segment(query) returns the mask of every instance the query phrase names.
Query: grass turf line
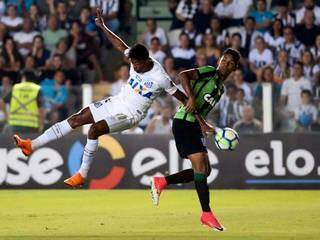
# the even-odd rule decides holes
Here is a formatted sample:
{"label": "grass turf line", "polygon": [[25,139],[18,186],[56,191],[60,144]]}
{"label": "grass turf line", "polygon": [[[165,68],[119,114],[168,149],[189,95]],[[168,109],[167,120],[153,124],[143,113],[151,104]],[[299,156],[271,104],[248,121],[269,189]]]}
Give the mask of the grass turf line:
{"label": "grass turf line", "polygon": [[0,190],[0,239],[88,239],[92,240],[105,239],[162,239],[166,240],[177,239],[186,240],[190,239],[245,240],[285,240],[320,239],[320,191],[239,190],[223,190],[211,191],[212,206],[221,223],[228,229],[224,232],[215,232],[199,224],[200,208],[196,193],[192,190],[169,190],[163,192],[158,208],[152,205],[149,190],[113,190],[109,191],[77,190]]}

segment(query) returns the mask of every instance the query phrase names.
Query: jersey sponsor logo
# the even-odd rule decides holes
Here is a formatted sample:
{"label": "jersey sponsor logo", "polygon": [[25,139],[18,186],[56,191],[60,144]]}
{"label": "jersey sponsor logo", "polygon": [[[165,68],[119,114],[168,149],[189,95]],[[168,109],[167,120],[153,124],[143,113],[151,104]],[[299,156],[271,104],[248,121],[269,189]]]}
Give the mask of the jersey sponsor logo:
{"label": "jersey sponsor logo", "polygon": [[149,91],[147,87],[143,86],[143,85],[136,81],[132,78],[131,78],[128,83],[129,83],[130,87],[131,86],[135,93],[139,94],[140,95],[149,99],[151,98],[152,94],[153,93]]}
{"label": "jersey sponsor logo", "polygon": [[144,85],[146,88],[151,88],[153,86],[153,82],[152,82],[148,81],[150,82],[145,82]]}
{"label": "jersey sponsor logo", "polygon": [[210,104],[210,105],[214,107],[215,103],[215,101],[214,97],[209,94],[207,94],[204,96],[204,100]]}

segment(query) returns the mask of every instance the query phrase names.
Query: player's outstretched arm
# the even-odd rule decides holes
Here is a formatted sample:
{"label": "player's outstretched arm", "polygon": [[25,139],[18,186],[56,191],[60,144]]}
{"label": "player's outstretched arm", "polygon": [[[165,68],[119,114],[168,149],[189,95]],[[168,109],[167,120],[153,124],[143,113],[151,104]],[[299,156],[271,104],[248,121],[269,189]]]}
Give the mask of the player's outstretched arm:
{"label": "player's outstretched arm", "polygon": [[109,29],[107,27],[104,22],[102,15],[102,10],[101,10],[98,8],[97,7],[96,13],[96,17],[95,22],[98,27],[102,30],[107,38],[112,44],[116,49],[122,52],[123,52],[130,47],[120,38]]}
{"label": "player's outstretched arm", "polygon": [[199,76],[197,69],[189,69],[191,70],[186,70],[179,73],[178,77],[182,86],[186,93],[188,98],[188,100],[186,104],[186,111],[189,112],[194,112],[195,110],[195,99],[191,86],[191,80],[196,80],[200,77]]}

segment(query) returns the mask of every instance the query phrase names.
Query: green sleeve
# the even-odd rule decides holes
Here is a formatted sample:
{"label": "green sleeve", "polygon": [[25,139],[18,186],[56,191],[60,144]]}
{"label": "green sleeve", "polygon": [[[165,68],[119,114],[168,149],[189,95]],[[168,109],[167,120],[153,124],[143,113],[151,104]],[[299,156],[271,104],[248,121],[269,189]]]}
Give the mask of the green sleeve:
{"label": "green sleeve", "polygon": [[208,77],[213,76],[216,70],[214,67],[208,65],[206,66],[205,66],[197,68],[198,73],[199,75],[199,79],[202,79]]}

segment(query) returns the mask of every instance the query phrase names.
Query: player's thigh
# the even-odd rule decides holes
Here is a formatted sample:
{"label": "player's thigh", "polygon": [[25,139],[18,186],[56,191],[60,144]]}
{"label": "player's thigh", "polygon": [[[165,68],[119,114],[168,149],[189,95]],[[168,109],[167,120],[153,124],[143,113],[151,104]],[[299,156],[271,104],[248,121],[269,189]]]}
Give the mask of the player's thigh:
{"label": "player's thigh", "polygon": [[77,112],[79,113],[74,114],[67,120],[72,128],[76,128],[87,124],[91,124],[94,123],[94,120],[90,110],[89,107],[87,107]]}
{"label": "player's thigh", "polygon": [[192,166],[195,171],[195,172],[199,172],[207,174],[210,170],[210,165],[209,161],[208,154],[207,152],[199,152],[197,153],[190,154],[186,157],[191,161],[192,165]]}
{"label": "player's thigh", "polygon": [[127,129],[132,128],[138,122],[141,117],[134,115],[130,112],[129,112],[127,108],[119,98],[115,97],[111,97],[95,103],[90,104],[89,107],[95,122],[99,122],[99,121],[103,120],[107,123],[110,133],[116,132],[120,132]]}

